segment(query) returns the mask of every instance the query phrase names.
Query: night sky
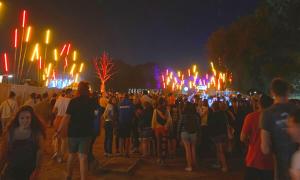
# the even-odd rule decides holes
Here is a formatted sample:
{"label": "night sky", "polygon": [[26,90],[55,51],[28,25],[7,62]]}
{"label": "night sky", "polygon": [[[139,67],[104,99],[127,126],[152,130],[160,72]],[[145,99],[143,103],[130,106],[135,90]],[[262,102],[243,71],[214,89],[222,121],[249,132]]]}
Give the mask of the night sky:
{"label": "night sky", "polygon": [[155,62],[174,67],[178,67],[190,65],[191,63],[206,64],[205,53],[205,44],[210,34],[222,26],[228,25],[241,16],[253,13],[260,0],[85,0],[8,0],[3,1],[6,5],[5,13],[0,22],[0,51],[7,51],[12,38],[12,31],[19,22],[19,14],[21,10],[25,8],[29,11],[29,22],[34,28],[35,36],[42,38],[45,30],[49,27],[55,35],[51,45],[57,45],[62,46],[63,43],[69,41],[79,50],[81,56],[85,59],[90,60],[98,56],[105,50],[114,58],[119,59],[131,64],[136,64],[148,62]]}

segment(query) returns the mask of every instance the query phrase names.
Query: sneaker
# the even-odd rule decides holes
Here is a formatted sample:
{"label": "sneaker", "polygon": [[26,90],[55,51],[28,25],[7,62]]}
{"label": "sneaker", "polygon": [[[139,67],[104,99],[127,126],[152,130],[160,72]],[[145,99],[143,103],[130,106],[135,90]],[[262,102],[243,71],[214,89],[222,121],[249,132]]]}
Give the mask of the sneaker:
{"label": "sneaker", "polygon": [[192,171],[192,168],[191,167],[187,167],[186,169],[185,167],[185,171],[190,172]]}

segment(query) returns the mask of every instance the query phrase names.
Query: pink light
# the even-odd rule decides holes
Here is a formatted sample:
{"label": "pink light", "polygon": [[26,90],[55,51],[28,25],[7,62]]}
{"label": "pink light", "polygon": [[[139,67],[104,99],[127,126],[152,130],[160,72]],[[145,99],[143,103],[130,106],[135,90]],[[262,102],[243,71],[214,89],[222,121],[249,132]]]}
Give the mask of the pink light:
{"label": "pink light", "polygon": [[61,51],[60,56],[62,56],[65,50],[66,46],[66,45],[65,43]]}
{"label": "pink light", "polygon": [[42,59],[40,55],[39,62],[39,69],[42,69]]}
{"label": "pink light", "polygon": [[8,66],[7,55],[8,54],[4,53],[4,59],[5,67],[5,71],[8,72]]}
{"label": "pink light", "polygon": [[22,24],[22,28],[24,28],[26,23],[26,10],[23,10]]}
{"label": "pink light", "polygon": [[69,42],[67,50],[67,55],[68,55],[70,50],[71,44]]}
{"label": "pink light", "polygon": [[69,66],[68,65],[68,61],[66,57],[65,59],[65,67]]}
{"label": "pink light", "polygon": [[14,35],[14,47],[17,48],[18,32],[18,30],[16,27]]}

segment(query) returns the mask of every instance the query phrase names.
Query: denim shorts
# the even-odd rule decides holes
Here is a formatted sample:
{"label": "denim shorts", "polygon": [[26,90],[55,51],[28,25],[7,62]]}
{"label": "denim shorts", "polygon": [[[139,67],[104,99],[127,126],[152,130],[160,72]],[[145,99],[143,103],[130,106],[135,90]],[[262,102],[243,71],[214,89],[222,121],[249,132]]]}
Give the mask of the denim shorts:
{"label": "denim shorts", "polygon": [[89,137],[69,137],[68,139],[69,153],[73,153],[88,154],[89,148],[91,142],[91,138]]}
{"label": "denim shorts", "polygon": [[196,144],[197,140],[197,133],[193,133],[191,134],[187,132],[181,132],[181,138],[184,143],[187,143]]}

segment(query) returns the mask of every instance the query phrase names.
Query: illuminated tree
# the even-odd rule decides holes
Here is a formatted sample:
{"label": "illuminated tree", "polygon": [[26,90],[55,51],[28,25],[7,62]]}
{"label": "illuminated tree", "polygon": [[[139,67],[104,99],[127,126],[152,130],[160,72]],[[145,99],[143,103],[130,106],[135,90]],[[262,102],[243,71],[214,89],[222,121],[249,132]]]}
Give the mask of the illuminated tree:
{"label": "illuminated tree", "polygon": [[101,92],[105,92],[105,85],[107,81],[111,79],[111,78],[116,72],[115,66],[111,59],[109,57],[107,53],[105,52],[103,52],[102,56],[98,59],[94,60],[94,64],[96,71],[97,75],[101,82],[100,90]]}

